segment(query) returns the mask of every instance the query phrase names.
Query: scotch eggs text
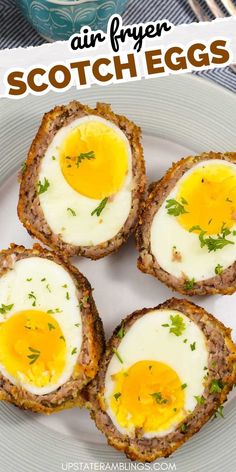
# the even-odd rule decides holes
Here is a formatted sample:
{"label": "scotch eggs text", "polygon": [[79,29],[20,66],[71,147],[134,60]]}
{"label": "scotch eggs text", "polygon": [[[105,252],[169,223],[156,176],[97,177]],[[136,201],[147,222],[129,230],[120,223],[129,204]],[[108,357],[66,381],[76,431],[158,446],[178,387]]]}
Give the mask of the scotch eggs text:
{"label": "scotch eggs text", "polygon": [[210,152],[194,157],[183,159],[175,164],[158,183],[153,185],[144,207],[137,233],[137,238],[140,255],[138,262],[138,266],[142,271],[153,275],[170,287],[182,293],[193,295],[213,294],[217,293],[232,294],[236,289],[236,153],[229,153],[223,154]]}
{"label": "scotch eggs text", "polygon": [[77,102],[73,102],[66,106],[57,107],[45,115],[38,133],[30,149],[22,175],[18,211],[19,218],[30,233],[53,248],[63,250],[66,255],[82,255],[96,260],[118,249],[134,230],[138,221],[140,206],[145,188],[145,172],[142,148],[140,141],[140,129],[125,117],[114,114],[108,105],[98,104],[96,109],[92,109]]}
{"label": "scotch eggs text", "polygon": [[37,244],[31,251],[21,246],[12,245],[10,249],[0,252],[0,399],[11,402],[18,406],[31,409],[36,412],[49,413],[61,409],[82,404],[80,393],[83,387],[95,376],[103,349],[103,329],[93,300],[89,283],[79,271],[64,261],[58,256],[43,249]]}
{"label": "scotch eggs text", "polygon": [[201,308],[184,300],[172,299],[155,308],[137,311],[125,319],[115,331],[109,343],[97,376],[89,387],[92,406],[92,416],[97,426],[107,437],[109,444],[126,453],[129,458],[142,461],[152,461],[160,457],[169,455],[202,427],[212,415],[221,410],[228,392],[232,389],[236,376],[236,348],[230,337],[230,330]]}

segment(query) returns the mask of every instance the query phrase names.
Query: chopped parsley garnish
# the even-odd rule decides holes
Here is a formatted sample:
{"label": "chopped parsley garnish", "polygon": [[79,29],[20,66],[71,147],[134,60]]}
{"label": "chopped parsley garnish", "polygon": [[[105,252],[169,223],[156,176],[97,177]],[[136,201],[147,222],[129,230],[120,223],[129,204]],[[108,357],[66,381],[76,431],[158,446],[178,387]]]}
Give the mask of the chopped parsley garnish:
{"label": "chopped parsley garnish", "polygon": [[118,349],[113,348],[113,352],[121,363],[123,364],[123,359],[122,358],[117,350]]}
{"label": "chopped parsley garnish", "polygon": [[67,212],[71,214],[72,216],[76,216],[76,214],[75,210],[74,210],[71,208],[67,208]]}
{"label": "chopped parsley garnish", "polygon": [[215,267],[215,273],[216,275],[220,275],[223,271],[223,266],[219,264]]}
{"label": "chopped parsley garnish", "polygon": [[96,214],[97,217],[99,217],[104,209],[108,201],[108,198],[107,197],[103,199],[95,210],[92,211],[91,216],[94,216]]}
{"label": "chopped parsley garnish", "polygon": [[170,317],[171,325],[166,323],[161,326],[166,328],[168,327],[170,328],[169,332],[174,334],[177,336],[183,335],[182,334],[184,330],[185,330],[186,326],[181,316],[177,314],[178,315],[171,315]]}
{"label": "chopped parsley garnish", "polygon": [[203,405],[205,402],[205,398],[202,396],[194,396],[194,397],[199,405]]}
{"label": "chopped parsley garnish", "polygon": [[62,334],[62,337],[61,335],[59,339],[63,339],[61,340],[65,341],[65,338]]}
{"label": "chopped parsley garnish", "polygon": [[54,156],[52,156],[52,160],[54,160],[55,162],[56,158],[55,156]]}
{"label": "chopped parsley garnish", "polygon": [[28,282],[32,281],[32,278],[27,278],[26,281]]}
{"label": "chopped parsley garnish", "polygon": [[182,432],[186,432],[187,428],[187,425],[186,424],[182,424],[180,428],[181,433]]}
{"label": "chopped parsley garnish", "polygon": [[72,355],[73,355],[77,353],[77,348],[76,347],[72,349],[71,354]]}
{"label": "chopped parsley garnish", "polygon": [[5,315],[8,312],[13,308],[14,304],[7,305],[3,304],[2,304],[0,308],[0,313]]}
{"label": "chopped parsley garnish", "polygon": [[69,292],[66,292],[66,299],[69,300],[70,300],[70,297]]}
{"label": "chopped parsley garnish", "polygon": [[84,308],[84,307],[88,302],[89,298],[89,294],[88,296],[85,296],[81,299],[80,299],[79,303],[80,309]]}
{"label": "chopped parsley garnish", "polygon": [[73,326],[77,327],[80,327],[80,323],[77,323]]}
{"label": "chopped parsley garnish", "polygon": [[36,305],[36,297],[33,291],[28,294],[28,298],[32,300],[32,306],[35,307]]}
{"label": "chopped parsley garnish", "polygon": [[232,234],[233,234],[233,232],[231,233],[230,229],[225,226],[225,223],[223,223],[220,231],[215,238],[211,236],[207,237],[205,236],[207,232],[203,230],[200,226],[196,226],[192,228],[191,229],[190,231],[196,230],[200,231],[199,235],[199,239],[201,248],[205,247],[205,245],[208,249],[208,252],[216,251],[222,249],[227,245],[232,244],[234,244],[234,242],[228,239],[226,239],[226,237]]}
{"label": "chopped parsley garnish", "polygon": [[195,351],[196,349],[196,342],[195,342],[191,344],[190,345],[191,351]]}
{"label": "chopped parsley garnish", "polygon": [[95,155],[94,151],[89,151],[91,152],[84,153],[80,153],[80,154],[77,158],[76,164],[78,168],[79,167],[82,161],[86,159],[91,160],[91,159],[95,159]]}
{"label": "chopped parsley garnish", "polygon": [[152,396],[158,404],[165,404],[169,401],[168,400],[163,398],[161,392],[155,392],[149,395]]}
{"label": "chopped parsley garnish", "polygon": [[182,335],[186,327],[186,326],[183,319],[180,315],[176,314],[178,315],[172,315],[170,316],[171,322],[170,333],[172,333],[178,336]]}
{"label": "chopped parsley garnish", "polygon": [[215,368],[217,364],[216,361],[214,361],[211,363],[211,367],[214,369]]}
{"label": "chopped parsley garnish", "polygon": [[223,412],[224,406],[222,405],[220,405],[218,409],[215,411],[214,418],[215,418],[219,417],[224,418]]}
{"label": "chopped parsley garnish", "polygon": [[68,287],[67,284],[65,284],[61,287],[63,288],[67,288]]}
{"label": "chopped parsley garnish", "polygon": [[51,288],[49,284],[47,284],[46,287],[46,288],[51,294]]}
{"label": "chopped parsley garnish", "polygon": [[38,195],[45,193],[48,189],[50,185],[49,181],[45,178],[44,177],[44,182],[39,181],[37,185],[38,187]]}
{"label": "chopped parsley garnish", "polygon": [[185,340],[182,342],[187,343],[187,339],[183,339]]}
{"label": "chopped parsley garnish", "polygon": [[184,390],[187,386],[187,384],[185,383],[181,385],[181,389]]}
{"label": "chopped parsley garnish", "polygon": [[56,329],[56,328],[53,324],[49,323],[48,322],[48,327],[49,331],[54,330],[52,329]]}
{"label": "chopped parsley garnish", "polygon": [[47,313],[50,314],[62,313],[62,310],[58,308],[54,308],[56,309],[51,309],[47,310]]}
{"label": "chopped parsley garnish", "polygon": [[123,323],[122,324],[117,334],[117,336],[121,339],[124,337],[125,333],[125,331]]}
{"label": "chopped parsley garnish", "polygon": [[213,379],[210,386],[210,393],[220,393],[223,389],[223,385],[222,381],[217,379]]}
{"label": "chopped parsley garnish", "polygon": [[21,173],[23,176],[25,172],[27,167],[26,162],[23,162],[21,165]]}
{"label": "chopped parsley garnish", "polygon": [[184,285],[184,289],[187,291],[189,291],[193,289],[196,281],[195,280],[194,278],[190,279],[186,279]]}
{"label": "chopped parsley garnish", "polygon": [[181,198],[181,203],[174,199],[171,199],[167,200],[165,208],[167,209],[167,212],[169,215],[178,216],[182,214],[188,213],[185,208],[185,207],[183,206],[188,204],[186,200],[183,198]]}
{"label": "chopped parsley garnish", "polygon": [[31,347],[28,348],[30,352],[31,352],[33,353],[27,356],[30,360],[30,365],[36,362],[40,355],[40,351]]}
{"label": "chopped parsley garnish", "polygon": [[114,394],[114,399],[115,397],[116,401],[120,398],[121,394],[120,392],[116,392],[118,393]]}
{"label": "chopped parsley garnish", "polygon": [[42,282],[46,281],[46,278],[42,278],[41,281]]}
{"label": "chopped parsley garnish", "polygon": [[232,202],[231,198],[230,200],[228,196],[226,199],[226,201],[232,203]]}

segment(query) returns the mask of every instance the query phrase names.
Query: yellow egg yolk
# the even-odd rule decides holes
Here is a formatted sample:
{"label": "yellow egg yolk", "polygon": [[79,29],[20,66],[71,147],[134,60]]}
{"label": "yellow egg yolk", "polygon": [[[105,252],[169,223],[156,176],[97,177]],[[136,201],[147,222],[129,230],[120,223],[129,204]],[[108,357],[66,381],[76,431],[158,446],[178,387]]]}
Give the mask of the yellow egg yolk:
{"label": "yellow egg yolk", "polygon": [[117,193],[123,183],[128,171],[128,147],[125,141],[114,129],[99,121],[86,121],[70,132],[63,142],[60,154],[60,164],[63,175],[69,185],[77,192],[87,197],[94,199],[103,199]]}
{"label": "yellow egg yolk", "polygon": [[35,310],[28,310],[19,312],[13,315],[6,321],[0,324],[0,362],[11,376],[20,380],[38,387],[42,387],[54,383],[58,380],[64,369],[66,356],[66,344],[60,327],[57,321],[49,314],[45,312]]}
{"label": "yellow egg yolk", "polygon": [[131,366],[128,370],[119,372],[112,377],[115,382],[115,387],[110,402],[111,408],[116,417],[118,423],[125,429],[136,428],[141,429],[143,433],[162,432],[170,429],[172,425],[181,421],[184,417],[184,390],[181,386],[180,380],[176,372],[166,364],[155,361],[140,361]]}
{"label": "yellow egg yolk", "polygon": [[186,212],[178,216],[178,220],[182,227],[188,230],[197,225],[209,235],[221,233],[222,225],[230,229],[236,224],[236,172],[232,167],[221,164],[214,165],[212,164],[200,168],[196,168],[184,181],[181,186],[177,198],[177,202],[187,202],[183,204]]}

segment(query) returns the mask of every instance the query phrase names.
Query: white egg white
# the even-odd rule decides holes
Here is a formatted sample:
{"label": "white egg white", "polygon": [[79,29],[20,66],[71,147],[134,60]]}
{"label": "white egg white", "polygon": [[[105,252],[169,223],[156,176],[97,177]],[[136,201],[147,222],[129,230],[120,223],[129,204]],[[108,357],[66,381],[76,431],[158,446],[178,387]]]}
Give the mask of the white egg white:
{"label": "white egg white", "polygon": [[[60,129],[49,146],[41,163],[39,175],[39,181],[44,182],[44,177],[50,182],[50,186],[47,191],[39,196],[40,204],[47,222],[54,234],[60,235],[60,237],[65,243],[81,246],[94,246],[113,238],[120,230],[127,219],[131,209],[132,199],[132,158],[130,144],[124,133],[113,123],[100,117],[91,115],[86,117],[80,118],[75,120],[67,126]],[[96,218],[90,216],[92,212],[101,202],[101,200],[92,199],[82,195],[75,191],[66,181],[61,170],[59,159],[61,145],[70,132],[83,123],[96,120],[102,122],[114,130],[126,143],[128,155],[128,172],[122,187],[109,201],[102,213],[102,218]],[[66,210],[72,207],[77,216],[73,216]],[[55,160],[51,159],[55,156]]]}
{"label": "white egg white", "polygon": [[[20,372],[18,378],[13,378],[6,370],[3,365],[0,365],[0,372],[15,385],[21,386],[31,393],[37,395],[42,395],[50,393],[55,390],[68,381],[72,374],[80,352],[82,341],[82,327],[80,310],[75,285],[70,275],[63,267],[48,259],[37,257],[30,257],[19,260],[14,264],[13,268],[0,278],[0,305],[14,305],[8,313],[4,314],[0,314],[0,322],[3,323],[15,314],[21,311],[34,309],[46,312],[50,310],[60,309],[61,313],[56,313],[51,315],[58,323],[65,339],[66,347],[66,361],[64,370],[56,383],[44,387],[40,387],[24,382],[23,377]],[[32,299],[28,297],[30,292],[33,292],[36,298],[36,306],[32,308]],[[76,354],[71,354],[74,347],[78,348]],[[28,282],[27,279],[33,279]]]}
{"label": "white egg white", "polygon": [[[223,270],[229,267],[236,259],[236,237],[234,245],[228,245],[219,251],[208,252],[208,248],[200,246],[198,234],[187,231],[179,224],[176,218],[167,213],[166,204],[168,199],[176,199],[183,182],[196,168],[210,166],[218,164],[228,166],[235,170],[235,165],[229,162],[215,159],[210,161],[203,161],[194,166],[182,176],[167,197],[154,217],[151,226],[151,251],[161,268],[172,275],[178,278],[184,275],[190,279],[194,278],[197,281],[205,280],[215,276],[215,267],[219,264],[222,266]],[[176,263],[173,259],[173,246],[181,255],[181,260]],[[231,230],[236,230],[236,223]]]}
{"label": "white egg white", "polygon": [[[116,355],[114,354],[110,362],[106,373],[104,398],[108,407],[107,412],[117,429],[124,434],[132,434],[134,429],[126,430],[119,424],[110,406],[110,401],[114,390],[115,382],[112,378],[114,374],[127,369],[134,364],[143,360],[154,361],[158,361],[166,364],[174,370],[178,375],[182,384],[186,384],[184,409],[190,413],[195,409],[197,403],[196,396],[202,396],[204,389],[204,377],[206,373],[205,369],[208,364],[208,354],[205,336],[198,326],[186,316],[176,310],[162,309],[151,311],[136,321],[129,329],[120,343],[118,349],[119,354],[123,361],[122,365]],[[186,327],[182,335],[177,336],[169,331],[171,330],[161,325],[170,323],[170,315],[180,315],[183,319]],[[144,433],[144,437],[150,438],[159,436],[163,436],[175,430],[177,424],[173,424],[170,429],[157,432]],[[196,349],[192,350],[190,345],[195,343]],[[146,382],[144,377],[140,382]],[[183,341],[187,338],[187,342]]]}

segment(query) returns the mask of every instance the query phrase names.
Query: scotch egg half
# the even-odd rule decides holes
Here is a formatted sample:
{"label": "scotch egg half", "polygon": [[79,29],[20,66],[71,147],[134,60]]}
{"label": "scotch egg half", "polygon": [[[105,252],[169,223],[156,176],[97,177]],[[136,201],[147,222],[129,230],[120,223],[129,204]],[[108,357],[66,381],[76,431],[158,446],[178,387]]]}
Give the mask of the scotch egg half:
{"label": "scotch egg half", "polygon": [[127,317],[115,331],[109,343],[96,378],[88,388],[92,407],[92,416],[98,428],[106,435],[109,444],[126,453],[130,459],[144,461],[152,461],[162,456],[167,457],[203,426],[216,411],[222,412],[222,405],[228,393],[233,387],[236,375],[236,348],[230,337],[230,330],[226,328],[203,309],[185,300],[172,299],[155,308],[140,310]]}
{"label": "scotch egg half", "polygon": [[137,224],[140,206],[145,188],[145,172],[142,148],[140,141],[140,129],[125,117],[114,114],[108,105],[98,104],[96,109],[92,109],[77,102],[73,102],[66,106],[58,107],[45,115],[38,133],[31,147],[22,176],[18,209],[19,218],[31,234],[53,248],[62,250],[69,256],[79,254],[95,259],[102,257],[118,249],[134,230]]}
{"label": "scotch egg half", "polygon": [[236,289],[236,153],[205,153],[199,156],[189,157],[176,163],[172,167],[158,183],[153,184],[143,211],[137,233],[137,238],[140,255],[138,262],[138,266],[142,271],[153,275],[173,289],[186,294],[193,295],[216,294],[214,293],[232,294]]}
{"label": "scotch egg half", "polygon": [[0,252],[0,398],[23,408],[28,408],[38,412],[48,413],[82,403],[80,393],[83,387],[96,375],[99,360],[103,350],[103,329],[92,297],[90,285],[83,275],[72,266],[66,263],[58,256],[43,249],[37,244],[31,251],[19,246],[12,245],[10,249]]}

